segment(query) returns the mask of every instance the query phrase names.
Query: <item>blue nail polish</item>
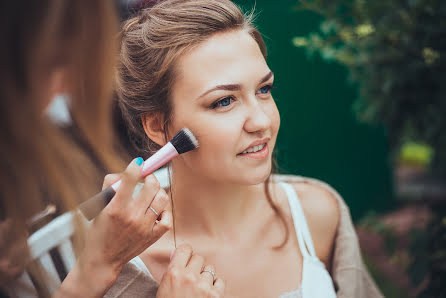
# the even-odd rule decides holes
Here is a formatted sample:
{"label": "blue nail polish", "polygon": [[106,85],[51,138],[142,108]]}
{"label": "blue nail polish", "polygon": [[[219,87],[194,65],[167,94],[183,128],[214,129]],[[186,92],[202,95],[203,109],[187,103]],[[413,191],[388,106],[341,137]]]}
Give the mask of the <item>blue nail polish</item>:
{"label": "blue nail polish", "polygon": [[135,163],[139,166],[142,165],[143,161],[144,161],[143,158],[139,157],[135,159]]}

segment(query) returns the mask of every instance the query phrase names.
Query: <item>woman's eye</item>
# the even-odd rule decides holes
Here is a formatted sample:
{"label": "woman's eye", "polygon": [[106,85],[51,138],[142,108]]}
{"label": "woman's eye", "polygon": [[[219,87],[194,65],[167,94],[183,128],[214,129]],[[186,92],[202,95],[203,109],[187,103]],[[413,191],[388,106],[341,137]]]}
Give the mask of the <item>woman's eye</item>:
{"label": "woman's eye", "polygon": [[264,86],[259,89],[259,93],[262,94],[267,94],[273,89],[275,88],[271,85],[266,85]]}
{"label": "woman's eye", "polygon": [[234,97],[226,97],[220,100],[219,100],[212,104],[211,108],[214,109],[220,107],[225,107],[229,106],[234,99],[232,98]]}

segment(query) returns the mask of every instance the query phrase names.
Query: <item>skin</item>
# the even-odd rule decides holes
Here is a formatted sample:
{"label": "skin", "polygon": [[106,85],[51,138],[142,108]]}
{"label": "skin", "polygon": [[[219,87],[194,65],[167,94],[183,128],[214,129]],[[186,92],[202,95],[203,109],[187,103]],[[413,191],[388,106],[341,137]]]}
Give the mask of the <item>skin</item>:
{"label": "skin", "polygon": [[218,277],[214,278],[214,274],[209,272],[215,272],[215,268],[211,265],[205,263],[203,257],[195,253],[190,245],[184,244],[175,250],[168,267],[159,286],[156,296],[158,298],[166,297],[170,298],[191,297],[210,297],[214,298],[223,297],[225,288],[224,282]]}
{"label": "skin", "polygon": [[[139,179],[141,167],[134,159],[123,173],[107,175],[104,180],[103,190],[121,178],[122,183],[116,194],[111,201],[94,220],[88,229],[85,245],[75,265],[52,297],[103,297],[116,280],[125,264],[131,259],[138,255],[159,239],[166,232],[172,229],[172,216],[168,196],[153,174],[143,180]],[[185,293],[189,297],[223,297],[225,288],[224,281],[218,278],[214,280],[210,277],[209,273],[201,274],[202,267],[214,271],[214,267],[205,263],[203,258],[196,254],[190,246],[184,245],[179,247],[161,283],[157,294],[157,298],[167,298],[184,297]],[[26,242],[23,238],[21,252],[11,253],[5,258],[0,258],[0,280],[3,281],[3,270],[7,277],[15,277],[23,271],[26,259],[19,263],[17,255],[23,255],[26,250]],[[56,94],[69,92],[69,73],[67,69],[57,69],[50,76],[47,93],[48,99],[42,109],[47,105]],[[133,197],[134,188],[138,182],[144,183],[138,195]],[[159,216],[150,210],[149,206],[156,210]],[[3,223],[0,223],[0,233],[3,233]],[[1,249],[5,246],[0,242]]]}
{"label": "skin", "polygon": [[[160,186],[154,175],[148,175],[142,182],[140,177],[140,166],[134,159],[123,173],[106,175],[102,190],[111,185],[119,179],[123,182],[113,199],[95,219],[88,230],[84,248],[76,263],[54,295],[54,297],[102,297],[115,282],[125,264],[155,242],[167,231],[172,229],[172,217],[167,194]],[[220,279],[213,280],[208,274],[200,274],[202,267],[215,271],[213,267],[204,263],[204,259],[193,252],[190,246],[185,245],[178,248],[157,293],[157,298],[194,297],[223,297],[225,288],[224,282]],[[54,71],[50,79],[49,98],[53,98],[55,94],[70,90],[67,85],[69,72],[63,68]],[[134,188],[137,182],[143,183],[141,190],[137,196],[133,197]],[[9,274],[14,273],[15,267],[9,266]],[[150,210],[149,206],[158,212],[159,216]]]}
{"label": "skin", "polygon": [[[139,254],[156,241],[167,231],[172,228],[172,216],[169,210],[165,210],[169,201],[166,193],[160,186],[155,176],[149,175],[142,182],[139,176],[142,167],[133,160],[128,166],[123,173],[107,175],[104,179],[103,190],[119,179],[123,180],[116,194],[108,205],[99,214],[88,229],[85,245],[76,263],[54,295],[54,297],[102,297],[113,284],[126,263]],[[45,105],[41,107],[43,111],[57,93],[70,93],[70,69],[62,67],[55,70],[50,74]],[[138,182],[144,183],[141,191],[134,199],[132,197],[135,186]],[[150,205],[161,215],[158,219],[154,213],[145,211]]]}
{"label": "skin", "polygon": [[[112,175],[106,176],[103,189],[107,187],[120,178],[122,182],[116,194],[110,202],[94,220],[88,230],[85,245],[76,263],[54,295],[54,297],[102,297],[113,284],[125,264],[139,254],[156,241],[172,226],[172,218],[170,213],[166,208],[168,204],[168,197],[154,176],[150,175],[145,178],[140,192],[136,197],[132,197],[136,184],[140,181],[139,176],[142,167],[133,160],[119,177]],[[150,205],[160,213],[159,218],[148,209]]]}
{"label": "skin", "polygon": [[[52,297],[102,297],[113,284],[119,275],[124,265],[133,258],[138,255],[160,238],[164,233],[172,228],[172,216],[168,207],[169,199],[166,193],[160,186],[154,175],[147,176],[144,180],[140,180],[141,165],[134,159],[123,173],[105,176],[103,189],[121,178],[122,182],[116,194],[111,201],[94,220],[87,230],[87,238],[76,263]],[[12,230],[11,220],[0,221],[0,286],[2,287],[16,278],[23,272],[29,260],[26,235],[22,235],[11,241],[2,241]],[[48,87],[44,95],[48,100],[42,103],[42,112],[56,93],[69,91],[68,69],[57,69],[50,75]],[[134,188],[138,182],[143,183],[140,193],[133,198]],[[148,209],[151,205],[159,214],[159,218]]]}
{"label": "skin", "polygon": [[[226,284],[225,297],[277,297],[285,292],[296,290],[300,285],[302,273],[302,260],[286,196],[280,187],[273,185],[273,199],[285,213],[290,236],[288,242],[280,249],[271,248],[281,244],[285,236],[285,229],[269,205],[262,185],[271,172],[271,158],[280,124],[280,116],[270,90],[274,78],[257,44],[249,34],[242,30],[217,33],[181,56],[176,65],[176,79],[172,88],[173,111],[170,135],[186,126],[197,136],[200,145],[198,149],[180,156],[172,162],[173,178],[172,195],[175,208],[176,244],[189,243],[195,252],[205,258],[205,262],[214,266],[217,274]],[[301,183],[294,185],[302,204],[318,256],[330,269],[334,240],[339,217],[338,205],[334,196],[316,186]],[[174,246],[173,233],[168,232],[157,242],[140,255],[156,280],[160,281],[168,268],[170,252]],[[253,142],[266,138],[269,154],[261,160],[238,155]],[[159,144],[165,143],[158,119],[145,117],[143,122],[147,136]],[[231,85],[230,90],[207,91],[219,85]]]}

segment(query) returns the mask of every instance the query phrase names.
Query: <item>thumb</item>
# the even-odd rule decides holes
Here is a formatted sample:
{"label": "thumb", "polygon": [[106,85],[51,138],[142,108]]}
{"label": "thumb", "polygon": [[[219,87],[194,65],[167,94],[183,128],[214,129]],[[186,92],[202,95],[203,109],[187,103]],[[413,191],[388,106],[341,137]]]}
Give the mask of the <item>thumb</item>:
{"label": "thumb", "polygon": [[131,200],[133,195],[134,189],[140,178],[141,168],[142,163],[143,164],[144,160],[140,157],[133,159],[122,174],[121,183],[116,193],[117,201],[127,201]]}
{"label": "thumb", "polygon": [[112,185],[114,183],[120,179],[121,175],[122,174],[118,174],[114,173],[115,174],[107,174],[104,178],[102,189],[103,190],[108,187]]}

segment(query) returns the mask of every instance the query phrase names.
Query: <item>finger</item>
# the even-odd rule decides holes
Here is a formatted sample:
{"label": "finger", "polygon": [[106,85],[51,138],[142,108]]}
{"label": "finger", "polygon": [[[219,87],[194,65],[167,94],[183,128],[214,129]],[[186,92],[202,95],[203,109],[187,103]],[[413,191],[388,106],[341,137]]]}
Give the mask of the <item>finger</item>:
{"label": "finger", "polygon": [[104,178],[102,189],[103,190],[108,187],[112,185],[112,184],[120,179],[121,175],[122,174],[107,174]]}
{"label": "finger", "polygon": [[161,213],[165,210],[168,205],[169,201],[170,201],[168,196],[164,189],[160,189],[149,206],[146,207],[146,216],[148,221],[150,222],[154,222],[160,217]]}
{"label": "finger", "polygon": [[198,275],[201,273],[204,265],[204,259],[202,256],[195,254],[193,254],[189,261],[188,265],[187,266],[188,270],[189,270]]}
{"label": "finger", "polygon": [[222,296],[224,295],[225,288],[225,284],[222,279],[217,277],[215,281],[214,282],[214,287],[218,293],[219,293],[221,297]]}
{"label": "finger", "polygon": [[[206,265],[203,269],[203,270],[200,275],[200,278],[204,280],[208,283],[212,285],[214,283],[214,279],[215,271],[214,267],[210,265]],[[210,273],[213,272],[214,274]]]}
{"label": "finger", "polygon": [[[141,204],[146,207],[150,205],[157,194],[160,190],[160,186],[159,182],[156,177],[152,174],[145,177],[143,186],[135,199],[135,203],[137,204]],[[159,214],[160,214],[162,210],[160,210]]]}
{"label": "finger", "polygon": [[186,267],[192,255],[193,251],[191,246],[187,244],[182,244],[176,249],[169,266],[173,267],[177,267],[184,268]]}
{"label": "finger", "polygon": [[[136,185],[138,181],[141,170],[141,166],[144,160],[140,157],[138,157],[131,162],[123,173],[121,180],[121,184],[116,194],[115,198],[119,198],[118,200],[122,202],[127,202],[132,199],[133,192]],[[111,200],[116,201],[117,200]]]}
{"label": "finger", "polygon": [[154,238],[154,239],[158,239],[168,231],[172,229],[173,225],[173,220],[171,212],[168,210],[166,210],[161,213],[159,222],[155,222],[152,234]]}

